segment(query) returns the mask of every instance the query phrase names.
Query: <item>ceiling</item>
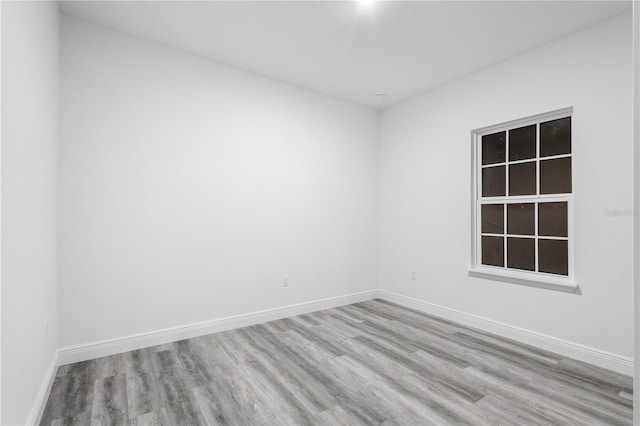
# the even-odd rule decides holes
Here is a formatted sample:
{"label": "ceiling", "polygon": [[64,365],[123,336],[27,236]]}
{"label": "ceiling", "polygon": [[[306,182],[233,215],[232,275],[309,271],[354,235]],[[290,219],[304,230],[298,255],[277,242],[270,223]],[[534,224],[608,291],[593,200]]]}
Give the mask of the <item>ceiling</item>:
{"label": "ceiling", "polygon": [[[380,109],[618,14],[630,9],[632,3],[628,1],[463,1],[379,1],[367,6],[354,1],[83,1],[62,1],[61,10],[65,13],[225,64],[375,108]],[[378,93],[387,94],[383,100],[375,99]]]}

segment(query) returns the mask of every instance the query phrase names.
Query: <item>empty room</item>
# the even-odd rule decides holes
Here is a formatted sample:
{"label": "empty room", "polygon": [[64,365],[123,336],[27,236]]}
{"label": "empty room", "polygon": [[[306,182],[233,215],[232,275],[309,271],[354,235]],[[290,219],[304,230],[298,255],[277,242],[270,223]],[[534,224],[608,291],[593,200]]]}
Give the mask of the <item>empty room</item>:
{"label": "empty room", "polygon": [[17,425],[640,425],[638,373],[640,213],[638,1],[159,1],[1,1],[0,282],[0,424]]}

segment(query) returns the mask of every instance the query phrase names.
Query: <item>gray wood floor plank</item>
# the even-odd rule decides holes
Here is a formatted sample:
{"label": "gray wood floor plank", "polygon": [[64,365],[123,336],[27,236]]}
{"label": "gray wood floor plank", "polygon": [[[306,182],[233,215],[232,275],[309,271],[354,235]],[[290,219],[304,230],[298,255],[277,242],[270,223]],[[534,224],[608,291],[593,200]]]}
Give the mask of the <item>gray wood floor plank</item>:
{"label": "gray wood floor plank", "polygon": [[149,412],[129,420],[129,426],[167,426],[171,424],[165,409],[160,409],[162,410]]}
{"label": "gray wood floor plank", "polygon": [[[348,398],[366,401],[374,395],[385,395],[385,399],[378,399],[376,404],[387,420],[391,418],[402,418],[413,424],[420,421],[424,422],[430,419],[435,423],[442,424],[444,419],[438,415],[435,419],[433,410],[426,410],[424,406],[407,397],[406,389],[399,387],[392,376],[386,376],[373,369],[369,369],[361,364],[355,363],[347,355],[336,358],[337,362],[327,363],[321,348],[309,343],[300,340],[294,335],[285,336],[293,340],[287,343],[296,348],[317,363],[325,363],[325,369],[331,372],[331,376],[340,378],[337,386],[343,391],[348,394]],[[351,383],[366,383],[366,389],[354,389]],[[395,404],[389,404],[387,398],[392,400]],[[374,403],[371,400],[368,404]]]}
{"label": "gray wood floor plank", "polygon": [[[459,402],[461,398],[451,397],[452,395],[445,390],[427,383],[416,386],[416,382],[408,379],[411,374],[404,370],[393,362],[375,353],[368,353],[366,358],[356,357],[351,361],[353,355],[347,355],[340,358],[352,368],[367,368],[370,374],[380,376],[385,382],[386,386],[394,390],[400,396],[393,399],[402,399],[414,406],[424,419],[425,423],[438,424],[481,424],[469,409],[465,412],[464,408],[468,408],[473,405],[471,403],[462,409],[460,405],[448,404],[447,401],[455,401]],[[400,416],[394,416],[395,419],[405,418]]]}
{"label": "gray wood floor plank", "polygon": [[323,426],[345,425],[362,426],[367,424],[360,422],[357,418],[346,411],[340,406],[337,405],[322,412],[316,416],[313,422],[314,425]]}
{"label": "gray wood floor plank", "polygon": [[190,385],[182,370],[177,356],[175,352],[170,350],[155,352],[155,361],[157,371],[161,372],[159,383],[159,389],[160,397],[166,410],[168,417],[173,424],[204,424],[204,417],[192,394]]}
{"label": "gray wood floor plank", "polygon": [[368,322],[362,323],[363,329],[367,331],[369,335],[381,340],[385,340],[399,347],[403,347],[409,352],[414,352],[420,350],[429,353],[434,356],[445,362],[453,364],[459,367],[464,368],[469,365],[465,358],[457,356],[453,352],[450,344],[445,347],[436,345],[432,339],[427,340],[418,338],[406,332],[397,331],[393,328],[394,322],[385,326]]}
{"label": "gray wood floor plank", "polygon": [[317,414],[330,408],[335,402],[333,397],[316,392],[307,377],[305,372],[298,369],[291,365],[288,360],[274,355],[274,351],[266,350],[264,346],[253,338],[252,334],[242,329],[239,333],[243,343],[247,349],[253,351],[254,355],[266,371],[265,373],[272,376],[271,380],[278,382],[277,386],[282,388],[281,393],[291,392],[295,401],[299,401],[308,413]]}
{"label": "gray wood floor plank", "polygon": [[482,338],[465,333],[455,333],[450,339],[469,349],[493,355],[509,361],[516,364],[520,364],[525,363],[529,365],[533,363],[542,368],[549,368],[557,364],[560,359],[556,358],[541,357],[528,351],[519,349],[514,346],[503,345],[485,338]]}
{"label": "gray wood floor plank", "polygon": [[234,341],[238,343],[236,350],[242,351],[251,354],[245,361],[245,364],[248,369],[250,374],[263,384],[267,392],[269,405],[273,409],[277,410],[294,424],[308,424],[316,413],[309,409],[307,405],[299,396],[304,396],[295,387],[287,386],[287,382],[286,377],[280,374],[278,368],[269,368],[268,363],[263,363],[262,358],[258,352],[247,341],[243,339],[240,333],[234,332]]}
{"label": "gray wood floor plank", "polygon": [[300,327],[292,327],[290,331],[299,334],[307,340],[321,346],[327,350],[332,356],[337,357],[345,354],[344,349],[338,339],[343,335],[339,333],[329,331],[330,329],[325,325],[319,325],[321,326],[316,326],[311,329]]}
{"label": "gray wood floor plank", "polygon": [[413,359],[409,354],[403,353],[388,343],[377,341],[367,337],[360,336],[355,339],[369,348],[382,354],[391,359],[411,372],[437,383],[471,402],[474,402],[482,398],[485,394],[480,390],[476,389],[460,381],[452,380],[440,373],[429,369],[419,362]]}
{"label": "gray wood floor plank", "polygon": [[85,412],[90,415],[93,398],[95,375],[95,369],[96,361],[92,360],[67,366],[65,374],[56,378],[52,387],[51,396],[47,402],[43,416],[41,421],[52,422],[58,419],[66,419],[64,424],[74,424],[76,418],[84,418]]}
{"label": "gray wood floor plank", "polygon": [[91,424],[91,408],[82,412],[78,413],[74,415],[61,418],[55,420],[50,424],[57,426],[83,426]]}
{"label": "gray wood floor plank", "polygon": [[[299,352],[294,351],[280,339],[261,333],[259,327],[251,330],[246,329],[239,331],[252,340],[254,347],[269,357],[269,361],[275,365],[280,365],[280,369],[288,372],[291,382],[303,384],[299,390],[300,398],[316,409],[321,411],[338,404],[335,392],[331,388],[326,386],[328,378],[324,372],[308,360]],[[295,331],[290,331],[286,333],[295,333]]]}
{"label": "gray wood floor plank", "polygon": [[334,315],[332,311],[321,311],[313,314],[317,318],[322,321],[322,325],[329,326],[341,332],[341,334],[347,337],[354,337],[358,336],[362,334],[362,330],[357,326],[358,323],[350,321],[345,317],[342,317],[338,315]]}
{"label": "gray wood floor plank", "polygon": [[598,368],[577,360],[563,359],[555,366],[554,371],[562,374],[563,378],[572,378],[571,382],[574,383],[576,379],[583,383],[594,386],[600,390],[609,392],[616,395],[621,390],[628,392],[633,392],[633,381],[631,377],[626,376]]}
{"label": "gray wood floor plank", "polygon": [[55,378],[60,377],[65,376],[67,371],[70,366],[71,365],[62,365],[64,366],[59,366],[56,370]]}
{"label": "gray wood floor plank", "polygon": [[198,387],[206,384],[212,381],[212,376],[210,372],[210,369],[206,361],[201,355],[196,344],[190,340],[184,340],[175,343],[175,351],[182,370],[187,378],[191,387]]}
{"label": "gray wood floor plank", "polygon": [[253,358],[252,354],[244,351],[242,347],[237,340],[238,331],[233,330],[222,334],[218,340],[218,343],[227,355],[236,364],[233,366],[226,365],[227,370],[233,368],[239,378],[232,382],[232,394],[237,395],[245,401],[242,407],[251,407],[252,424],[293,424],[289,413],[277,408],[274,404],[273,399],[273,394],[268,385],[263,379],[255,374],[251,365]]}
{"label": "gray wood floor plank", "polygon": [[[318,382],[333,395],[336,401],[342,402],[341,406],[360,421],[368,424],[381,423],[385,420],[385,415],[380,413],[376,404],[372,404],[372,396],[365,391],[362,386],[357,386],[358,382],[336,373],[335,358],[328,359],[323,357],[321,351],[315,351],[311,344],[305,346],[299,342],[296,333],[283,333],[282,337],[278,342],[281,348],[285,348],[286,352],[291,355],[298,365],[308,370],[312,371]],[[268,340],[271,336],[265,336]]]}
{"label": "gray wood floor plank", "polygon": [[357,303],[350,305],[350,308],[356,311],[358,311],[364,315],[370,314],[388,320],[393,320],[399,317],[388,309],[383,309],[377,304],[368,302],[363,302]]}
{"label": "gray wood floor plank", "polygon": [[308,326],[315,326],[320,325],[323,323],[314,317],[315,312],[310,314],[306,314],[297,316],[296,318],[300,321],[304,323]]}
{"label": "gray wood floor plank", "polygon": [[620,387],[631,392],[633,389],[633,377],[625,375],[608,370],[603,369],[587,363],[572,359],[564,358],[558,363],[558,367],[568,370],[574,371],[584,375],[584,376],[594,378],[608,382],[612,385]]}
{"label": "gray wood floor plank", "polygon": [[633,395],[631,392],[625,391],[624,390],[619,392],[619,396],[628,400],[633,400]]}
{"label": "gray wood floor plank", "polygon": [[527,407],[523,408],[514,404],[515,400],[499,397],[489,394],[475,404],[501,420],[496,424],[517,426],[524,425],[549,425],[548,421],[542,420],[537,416],[531,413]]}
{"label": "gray wood floor plank", "polygon": [[120,354],[99,358],[95,360],[95,379],[102,379],[124,373],[128,364],[128,352],[123,354]]}
{"label": "gray wood floor plank", "polygon": [[128,357],[128,362],[125,371],[126,377],[128,404],[128,410],[130,419],[134,419],[149,413],[158,412],[164,407],[159,391],[160,387],[159,379],[161,374],[156,370],[153,358],[156,353],[148,349],[143,349],[127,353]]}
{"label": "gray wood floor plank", "polygon": [[384,301],[372,300],[354,304],[83,362],[59,367],[41,421],[42,425],[104,424],[115,425],[365,425],[377,424],[388,425],[630,425],[632,421],[632,378],[623,375]]}
{"label": "gray wood floor plank", "polygon": [[241,379],[229,380],[230,377],[223,372],[220,367],[215,367],[214,372],[214,379],[211,383],[194,389],[194,395],[203,414],[206,420],[207,424],[213,425],[224,424],[249,424],[256,421],[255,415],[256,411],[251,400],[251,395],[241,391],[248,387],[243,383]]}
{"label": "gray wood floor plank", "polygon": [[123,373],[117,375],[95,380],[93,403],[91,413],[91,425],[97,425],[112,426],[125,424],[129,421],[127,396],[126,375]]}
{"label": "gray wood floor plank", "polygon": [[[521,411],[528,412],[535,403],[548,407],[558,406],[575,418],[580,418],[584,420],[583,424],[631,424],[631,417],[622,416],[615,412],[617,407],[610,410],[606,407],[602,407],[602,403],[597,403],[585,393],[575,394],[568,394],[560,389],[531,382],[527,377],[517,377],[513,370],[506,373],[502,371],[493,370],[489,372],[482,371],[473,366],[466,369],[466,373],[482,381],[491,391],[495,395],[501,395]],[[516,398],[525,402],[521,404],[515,404]]]}
{"label": "gray wood floor plank", "polygon": [[47,425],[51,424],[55,421],[57,421],[63,417],[63,405],[66,380],[65,375],[56,376],[46,403],[41,422],[41,424]]}
{"label": "gray wood floor plank", "polygon": [[[529,398],[538,399],[543,399],[551,404],[555,404],[558,400],[565,401],[567,407],[576,406],[582,411],[587,412],[595,409],[596,414],[599,407],[604,407],[605,412],[609,410],[613,416],[617,410],[622,415],[630,414],[629,407],[616,396],[600,392],[599,388],[591,387],[586,387],[581,383],[577,384],[569,382],[563,378],[554,374],[549,368],[541,367],[534,361],[528,364],[524,362],[514,363],[507,359],[499,357],[493,357],[485,353],[479,354],[469,353],[469,361],[474,367],[464,370],[468,372],[478,371],[486,375],[480,383],[487,385],[498,384],[492,388],[495,392],[515,385],[515,390],[530,392]],[[598,413],[593,417],[603,420]],[[476,387],[482,386],[477,383]],[[600,413],[604,409],[600,408]]]}
{"label": "gray wood floor plank", "polygon": [[362,322],[366,320],[366,318],[358,314],[357,312],[355,313],[347,309],[346,310],[344,306],[340,306],[342,307],[333,308],[332,311],[343,316],[348,318],[357,323]]}

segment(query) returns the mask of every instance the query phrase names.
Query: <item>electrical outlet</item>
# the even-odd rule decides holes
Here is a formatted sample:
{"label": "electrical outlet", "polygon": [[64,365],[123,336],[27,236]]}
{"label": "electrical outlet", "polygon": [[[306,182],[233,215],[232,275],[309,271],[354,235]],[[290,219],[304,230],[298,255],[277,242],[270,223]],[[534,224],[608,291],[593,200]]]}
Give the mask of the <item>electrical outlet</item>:
{"label": "electrical outlet", "polygon": [[416,280],[417,275],[416,270],[412,270],[411,273],[411,280]]}
{"label": "electrical outlet", "polygon": [[288,287],[289,283],[288,282],[288,277],[289,279],[288,275],[284,275],[282,281],[282,286],[284,287]]}

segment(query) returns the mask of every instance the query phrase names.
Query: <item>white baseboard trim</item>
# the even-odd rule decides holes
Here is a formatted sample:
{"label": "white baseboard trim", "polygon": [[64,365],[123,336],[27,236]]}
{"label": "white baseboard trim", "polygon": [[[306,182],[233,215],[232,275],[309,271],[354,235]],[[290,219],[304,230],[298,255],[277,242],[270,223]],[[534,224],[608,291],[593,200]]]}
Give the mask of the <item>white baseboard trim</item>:
{"label": "white baseboard trim", "polygon": [[385,290],[377,290],[379,298],[435,316],[511,339],[565,356],[572,358],[627,375],[633,375],[633,358],[612,353],[544,334],[464,312]]}
{"label": "white baseboard trim", "polygon": [[46,372],[35,400],[26,422],[25,425],[37,425],[40,423],[51,388],[53,384],[57,369],[58,363],[58,351],[55,351],[49,366]]}
{"label": "white baseboard trim", "polygon": [[[321,310],[378,298],[385,300],[464,325],[511,339],[604,368],[632,376],[634,363],[632,358],[616,354],[475,315],[385,290],[371,290],[362,292],[307,302],[190,324],[69,347],[61,348],[56,356],[58,365],[63,365],[172,342],[213,333],[252,325]],[[45,398],[52,383],[42,383],[45,388],[40,390],[39,398]],[[51,380],[53,372],[49,372],[45,380]],[[36,418],[32,412],[29,419]]]}
{"label": "white baseboard trim", "polygon": [[275,320],[372,299],[378,295],[376,290],[362,292],[307,302],[211,320],[121,337],[63,348],[59,349],[59,365],[64,365],[158,345],[218,332]]}

